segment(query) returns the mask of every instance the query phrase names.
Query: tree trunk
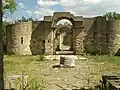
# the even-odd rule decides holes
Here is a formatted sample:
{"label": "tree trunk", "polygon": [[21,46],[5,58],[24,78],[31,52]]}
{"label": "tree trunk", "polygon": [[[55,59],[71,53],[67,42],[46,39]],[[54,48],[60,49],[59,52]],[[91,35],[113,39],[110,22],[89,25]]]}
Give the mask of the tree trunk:
{"label": "tree trunk", "polygon": [[3,45],[2,32],[2,18],[3,14],[2,9],[2,0],[0,0],[0,90],[4,90],[4,81],[3,76],[4,78],[3,71],[4,67],[3,62]]}

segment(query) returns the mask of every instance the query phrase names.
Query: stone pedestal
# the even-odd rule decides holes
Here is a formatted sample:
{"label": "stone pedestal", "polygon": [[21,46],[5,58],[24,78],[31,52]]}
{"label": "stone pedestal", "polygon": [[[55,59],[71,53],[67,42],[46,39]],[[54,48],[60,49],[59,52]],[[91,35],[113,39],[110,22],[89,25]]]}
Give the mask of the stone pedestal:
{"label": "stone pedestal", "polygon": [[61,66],[65,67],[63,66],[67,67],[65,66],[70,67],[75,67],[75,61],[77,58],[77,56],[69,55],[64,55],[60,56],[60,66]]}

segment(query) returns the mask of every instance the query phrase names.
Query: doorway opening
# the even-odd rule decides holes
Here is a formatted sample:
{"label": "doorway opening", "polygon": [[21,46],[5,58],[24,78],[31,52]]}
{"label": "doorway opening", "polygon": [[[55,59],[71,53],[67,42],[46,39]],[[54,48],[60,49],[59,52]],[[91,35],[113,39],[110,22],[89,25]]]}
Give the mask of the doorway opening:
{"label": "doorway opening", "polygon": [[55,35],[55,39],[56,51],[73,51],[73,39],[72,41],[73,33],[73,25],[70,20],[64,19],[59,20],[56,24],[57,28],[56,26]]}

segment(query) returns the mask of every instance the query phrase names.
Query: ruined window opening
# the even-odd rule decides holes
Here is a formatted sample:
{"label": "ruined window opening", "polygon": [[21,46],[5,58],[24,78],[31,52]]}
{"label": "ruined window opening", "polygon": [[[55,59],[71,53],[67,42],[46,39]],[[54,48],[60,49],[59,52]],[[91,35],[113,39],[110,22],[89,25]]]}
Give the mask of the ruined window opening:
{"label": "ruined window opening", "polygon": [[45,51],[45,49],[42,49],[43,54]]}
{"label": "ruined window opening", "polygon": [[48,44],[50,42],[48,39]]}
{"label": "ruined window opening", "polygon": [[21,44],[23,44],[23,37],[21,37]]}
{"label": "ruined window opening", "polygon": [[109,36],[110,35],[106,34],[106,41],[108,44],[109,40]]}
{"label": "ruined window opening", "polygon": [[33,41],[33,44],[35,44],[35,41]]}
{"label": "ruined window opening", "polygon": [[44,45],[45,41],[45,40],[42,41]]}

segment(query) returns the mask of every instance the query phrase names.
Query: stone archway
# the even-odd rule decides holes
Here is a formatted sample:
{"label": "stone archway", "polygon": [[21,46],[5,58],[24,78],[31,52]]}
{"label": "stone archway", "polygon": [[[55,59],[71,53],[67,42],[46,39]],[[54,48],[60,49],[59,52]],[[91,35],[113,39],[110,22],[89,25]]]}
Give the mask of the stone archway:
{"label": "stone archway", "polygon": [[[64,26],[63,27],[57,28],[56,31],[56,36],[55,40],[57,37],[58,42],[57,40],[58,43],[56,49],[59,45],[59,48],[56,50],[60,51],[58,50],[65,51],[71,51],[73,47],[72,42],[73,44],[73,42],[72,38],[73,34],[72,28],[71,28]],[[56,45],[56,42],[55,43]]]}
{"label": "stone archway", "polygon": [[[63,52],[68,51],[73,51],[73,32],[74,20],[74,16],[68,12],[62,12],[64,13],[59,12],[61,13],[56,12],[58,13],[54,13],[52,22],[52,26],[54,29],[54,40],[53,45],[54,51],[53,49],[55,55],[56,53],[56,51],[65,51]],[[68,20],[72,23],[72,27],[71,28],[65,27],[67,26],[59,27],[57,26],[57,22],[61,20],[64,19]]]}
{"label": "stone archway", "polygon": [[[46,41],[45,46],[45,53],[48,54],[53,53],[51,54],[56,54],[56,48],[59,52],[61,48],[60,47],[60,38],[59,32],[57,36],[59,37],[59,38],[56,38],[57,26],[57,22],[60,20],[65,19],[69,20],[72,24],[73,25],[71,34],[72,38],[71,36],[72,39],[71,40],[71,44],[70,46],[69,44],[70,48],[66,50],[68,51],[72,51],[73,52],[69,54],[81,54],[82,51],[83,53],[83,38],[82,33],[84,25],[84,21],[83,23],[84,20],[82,16],[75,16],[69,12],[54,12],[53,16],[45,16],[44,19],[45,24],[46,22],[45,27],[45,31],[47,32],[49,31],[48,35],[45,38]],[[51,38],[51,42],[47,43],[49,38],[50,40]],[[65,35],[66,34],[62,35],[65,36]],[[65,51],[65,50],[66,49],[62,50]],[[66,35],[68,36],[67,33]],[[65,41],[64,39],[63,41]],[[50,24],[47,24],[48,23]]]}

